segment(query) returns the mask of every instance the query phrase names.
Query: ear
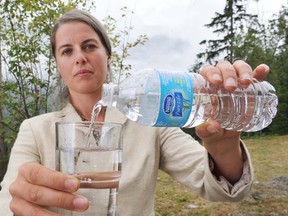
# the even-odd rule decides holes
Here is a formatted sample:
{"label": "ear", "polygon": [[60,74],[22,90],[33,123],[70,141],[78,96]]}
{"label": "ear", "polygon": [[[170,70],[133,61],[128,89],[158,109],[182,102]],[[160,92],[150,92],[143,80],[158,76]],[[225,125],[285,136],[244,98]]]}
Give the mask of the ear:
{"label": "ear", "polygon": [[56,64],[56,69],[58,73],[62,80],[62,74],[58,66]]}
{"label": "ear", "polygon": [[107,60],[107,64],[110,64],[111,62],[111,58],[112,60],[111,56],[108,56]]}
{"label": "ear", "polygon": [[60,74],[60,72],[57,61],[56,62],[56,58],[52,59],[54,60],[54,63],[56,67],[56,69]]}
{"label": "ear", "polygon": [[60,77],[61,75],[61,73],[58,66],[56,67],[58,74],[59,72]]}

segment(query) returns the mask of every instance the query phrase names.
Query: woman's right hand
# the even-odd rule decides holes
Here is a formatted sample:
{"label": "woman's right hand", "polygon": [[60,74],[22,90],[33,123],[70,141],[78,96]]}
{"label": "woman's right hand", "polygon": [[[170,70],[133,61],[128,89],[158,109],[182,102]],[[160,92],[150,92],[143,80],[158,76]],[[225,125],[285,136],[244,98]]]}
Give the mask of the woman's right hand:
{"label": "woman's right hand", "polygon": [[20,167],[17,178],[11,185],[9,190],[12,197],[10,208],[15,215],[20,216],[52,216],[59,215],[48,210],[47,207],[54,207],[77,211],[85,211],[89,205],[87,198],[72,193],[78,190],[80,183],[75,177],[64,174],[47,168],[41,165],[33,163],[26,163]]}

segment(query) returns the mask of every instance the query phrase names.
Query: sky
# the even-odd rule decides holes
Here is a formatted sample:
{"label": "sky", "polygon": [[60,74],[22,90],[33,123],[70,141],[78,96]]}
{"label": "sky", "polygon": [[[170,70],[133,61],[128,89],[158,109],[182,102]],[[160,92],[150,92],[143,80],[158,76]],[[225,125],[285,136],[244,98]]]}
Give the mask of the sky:
{"label": "sky", "polygon": [[[212,34],[212,30],[203,25],[210,23],[216,12],[222,13],[226,2],[225,0],[96,0],[96,9],[93,13],[100,21],[109,15],[115,18],[121,20],[121,13],[120,9],[126,6],[129,11],[134,11],[126,19],[126,24],[130,24],[133,28],[129,35],[129,41],[133,41],[139,34],[146,34],[149,39],[144,46],[138,46],[130,51],[130,57],[125,61],[132,65],[134,70],[139,70],[145,68],[156,68],[162,70],[177,71],[186,70],[195,62],[197,53],[205,51],[205,45],[200,46],[199,44],[202,40],[215,38],[216,34]],[[249,3],[247,10],[251,13],[258,14],[261,20],[265,22],[274,14],[278,12],[282,5],[288,5],[288,0],[259,0],[258,4],[254,3]],[[118,27],[121,29],[121,21]]]}

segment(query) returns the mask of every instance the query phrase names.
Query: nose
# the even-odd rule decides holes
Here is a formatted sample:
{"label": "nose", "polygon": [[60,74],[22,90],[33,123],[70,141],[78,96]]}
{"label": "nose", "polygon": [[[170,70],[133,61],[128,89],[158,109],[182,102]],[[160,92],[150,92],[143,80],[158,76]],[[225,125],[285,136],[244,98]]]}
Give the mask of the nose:
{"label": "nose", "polygon": [[87,59],[84,53],[80,51],[80,52],[77,53],[76,59],[76,63],[77,65],[81,64],[85,64],[87,61]]}

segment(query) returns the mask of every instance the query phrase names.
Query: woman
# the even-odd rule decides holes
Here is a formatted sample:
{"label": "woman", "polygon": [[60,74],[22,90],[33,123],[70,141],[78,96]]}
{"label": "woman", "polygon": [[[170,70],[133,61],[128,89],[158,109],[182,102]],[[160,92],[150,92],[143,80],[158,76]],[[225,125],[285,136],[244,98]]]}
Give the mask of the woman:
{"label": "woman", "polygon": [[[51,38],[52,49],[56,62],[58,70],[69,91],[69,100],[67,104],[62,110],[42,115],[23,121],[13,148],[11,154],[8,170],[1,185],[3,189],[0,193],[0,215],[56,215],[51,213],[53,207],[63,208],[78,211],[85,211],[89,206],[86,198],[73,194],[79,187],[79,182],[75,177],[66,175],[55,171],[55,121],[73,121],[90,120],[90,115],[94,104],[101,99],[101,85],[109,80],[109,65],[111,58],[111,46],[107,34],[101,25],[94,17],[80,10],[73,10],[63,15],[56,23]],[[158,169],[162,169],[175,179],[189,187],[195,193],[206,199],[213,201],[238,201],[244,198],[252,187],[253,171],[250,158],[245,146],[240,140],[240,132],[223,130],[218,123],[212,120],[204,123],[196,128],[197,135],[202,139],[203,146],[177,128],[157,128],[141,126],[129,120],[113,107],[101,111],[97,121],[111,121],[125,124],[125,131],[123,141],[123,167],[119,190],[118,215],[154,215],[154,195]],[[258,79],[263,79],[270,69],[265,65],[260,65],[253,72],[249,65],[239,60],[231,64],[226,61],[220,62],[215,66],[206,66],[202,68],[201,73],[208,81],[217,85],[222,85],[231,92],[239,85],[246,86],[251,83],[252,76]]]}

